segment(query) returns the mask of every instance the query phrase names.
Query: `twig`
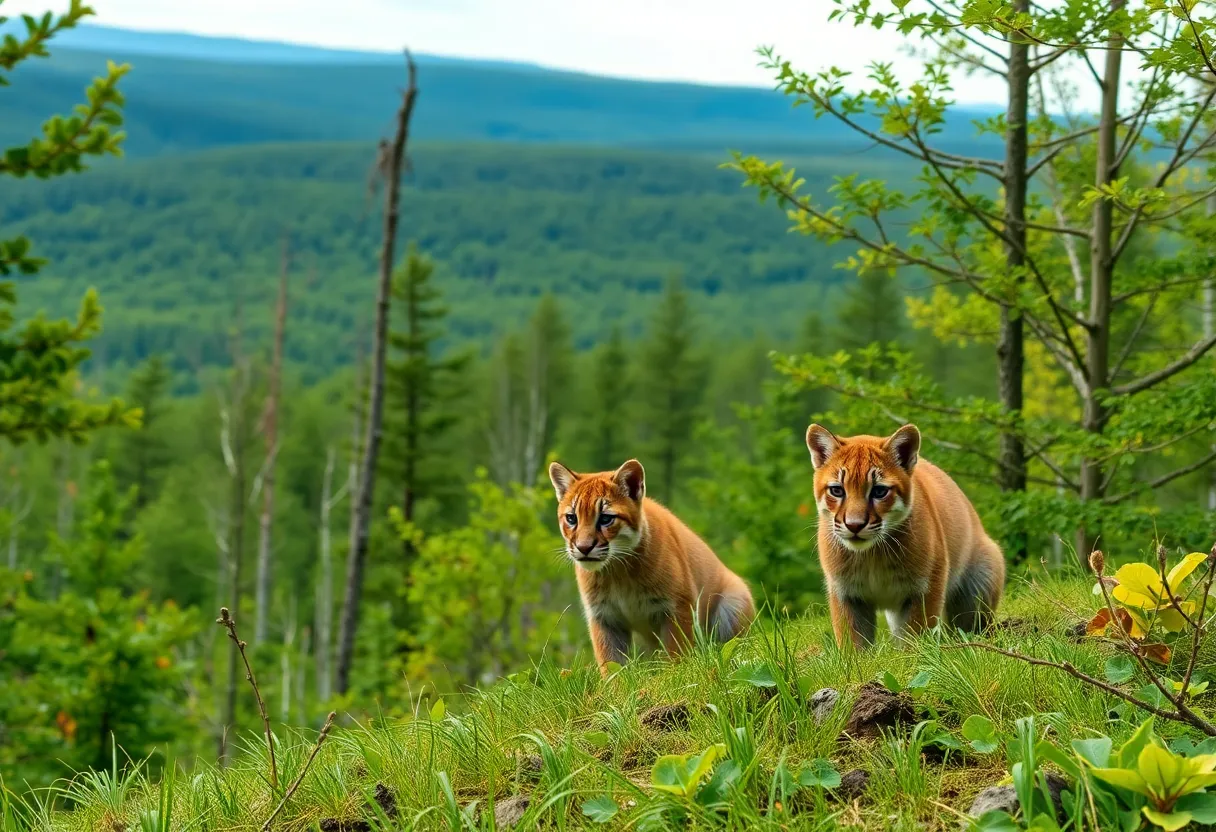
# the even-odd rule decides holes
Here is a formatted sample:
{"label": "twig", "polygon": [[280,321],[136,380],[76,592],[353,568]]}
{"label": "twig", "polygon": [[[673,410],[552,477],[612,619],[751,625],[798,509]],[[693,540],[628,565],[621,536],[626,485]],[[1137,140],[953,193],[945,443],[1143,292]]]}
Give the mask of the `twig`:
{"label": "twig", "polygon": [[1182,695],[1186,697],[1190,681],[1197,662],[1202,633],[1205,626],[1204,618],[1206,611],[1207,600],[1210,594],[1216,574],[1216,545],[1213,545],[1207,560],[1208,569],[1200,602],[1200,606],[1193,632],[1191,651],[1182,686]]}
{"label": "twig", "polygon": [[301,784],[323,744],[328,736],[336,716],[336,712],[330,712],[314,746],[300,773],[287,790],[282,799],[270,816],[262,826],[262,832],[269,832],[273,821],[280,813]]}
{"label": "twig", "polygon": [[237,647],[246,669],[246,677],[252,687],[264,725],[269,754],[272,791],[278,791],[277,766],[271,725],[264,702],[259,689],[246,653],[246,643],[238,638],[235,621],[226,607],[221,607],[217,622],[227,630],[228,636]]}
{"label": "twig", "polygon": [[1216,725],[1212,725],[1190,709],[1185,702],[1186,693],[1185,689],[1178,695],[1174,695],[1161,681],[1157,674],[1152,670],[1138,645],[1133,641],[1129,632],[1124,629],[1117,616],[1115,606],[1103,576],[1105,561],[1104,557],[1100,551],[1095,550],[1090,556],[1090,565],[1098,579],[1098,584],[1112,620],[1116,625],[1130,653],[1165,699],[1174,706],[1177,720],[1191,725],[1207,735],[1216,737]]}
{"label": "twig", "polygon": [[[1084,682],[1122,699],[1147,712],[1168,720],[1194,724],[1177,712],[1165,711],[1124,692],[1113,686],[1079,670],[1069,662],[1056,662],[1002,649],[992,645],[980,642],[968,642],[960,644],[943,645],[941,649],[950,650],[977,648],[1018,660],[1031,665],[1050,667],[1063,671]],[[1216,729],[1211,735],[1216,736]]]}
{"label": "twig", "polygon": [[[1198,628],[1197,624],[1183,611],[1168,580],[1166,567],[1167,561],[1167,551],[1164,546],[1159,544],[1157,549],[1159,573],[1164,591],[1171,606],[1191,628]],[[1185,696],[1185,686],[1183,692]]]}

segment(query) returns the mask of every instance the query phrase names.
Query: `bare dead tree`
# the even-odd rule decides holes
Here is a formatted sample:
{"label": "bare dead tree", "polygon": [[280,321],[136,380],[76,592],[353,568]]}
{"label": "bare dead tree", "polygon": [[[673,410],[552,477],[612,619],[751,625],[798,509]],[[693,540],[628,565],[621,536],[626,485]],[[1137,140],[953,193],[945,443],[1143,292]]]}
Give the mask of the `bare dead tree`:
{"label": "bare dead tree", "polygon": [[[332,672],[331,668],[332,652],[333,569],[331,512],[349,492],[357,473],[357,463],[353,463],[347,480],[337,492],[332,492],[332,482],[335,463],[335,449],[331,446],[328,450],[323,482],[320,508],[318,573],[316,583],[316,605],[314,615],[314,626],[316,633],[316,666],[317,696],[320,702],[328,701],[331,693]],[[357,451],[352,451],[352,458],[356,458]],[[356,418],[356,435],[358,430]]]}
{"label": "bare dead tree", "polygon": [[[251,369],[243,351],[243,325],[239,301],[235,315],[235,326],[231,340],[231,351],[233,367],[229,395],[220,394],[220,450],[230,481],[228,507],[226,519],[227,542],[223,549],[227,565],[227,606],[232,609],[234,618],[239,615],[240,592],[245,530],[246,494],[245,444],[246,436],[245,411],[251,384]],[[221,766],[230,762],[230,735],[235,728],[236,696],[238,673],[236,651],[229,653],[218,756]]]}
{"label": "bare dead tree", "polygon": [[268,391],[262,421],[262,433],[266,448],[265,472],[261,483],[263,502],[259,525],[259,542],[256,593],[257,613],[254,638],[255,645],[261,643],[267,638],[272,574],[272,532],[275,491],[275,471],[279,447],[278,420],[281,392],[281,381],[287,307],[287,290],[291,259],[290,238],[284,237],[276,312],[276,322]]}
{"label": "bare dead tree", "polygon": [[370,518],[381,435],[388,322],[399,213],[400,184],[411,119],[418,93],[416,64],[406,50],[408,85],[403,92],[396,120],[396,128],[386,169],[385,207],[380,259],[367,425],[359,488],[353,506],[352,532],[347,563],[346,583],[340,624],[335,688],[340,695],[348,690],[368,546]]}

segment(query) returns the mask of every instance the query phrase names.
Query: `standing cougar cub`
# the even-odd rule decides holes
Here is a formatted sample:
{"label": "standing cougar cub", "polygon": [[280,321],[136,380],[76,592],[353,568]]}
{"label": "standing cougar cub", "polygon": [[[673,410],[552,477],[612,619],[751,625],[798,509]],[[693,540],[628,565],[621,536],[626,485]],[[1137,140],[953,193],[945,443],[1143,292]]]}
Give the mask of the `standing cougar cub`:
{"label": "standing cougar cub", "polygon": [[946,622],[965,630],[981,630],[995,610],[1003,592],[1005,568],[1001,549],[986,533],[970,501],[947,474],[919,456],[921,437],[915,425],[906,425],[887,438],[868,436],[840,438],[815,423],[807,429],[806,440],[814,468],[814,490],[819,514],[818,543],[820,561],[825,574],[834,633],[841,647],[850,636],[857,647],[874,641],[876,610],[884,610],[893,635],[914,634],[934,626],[944,614]]}
{"label": "standing cougar cub", "polygon": [[720,562],[708,545],[663,506],[645,497],[644,469],[637,460],[629,460],[614,472],[579,475],[555,461],[548,471],[558,499],[558,517],[568,556],[573,560],[595,655],[603,673],[607,661],[624,662],[632,635],[637,635],[644,649],[654,650],[661,646],[676,655],[693,636],[693,608],[703,629],[725,642],[745,628],[754,617],[753,601],[747,585]]}

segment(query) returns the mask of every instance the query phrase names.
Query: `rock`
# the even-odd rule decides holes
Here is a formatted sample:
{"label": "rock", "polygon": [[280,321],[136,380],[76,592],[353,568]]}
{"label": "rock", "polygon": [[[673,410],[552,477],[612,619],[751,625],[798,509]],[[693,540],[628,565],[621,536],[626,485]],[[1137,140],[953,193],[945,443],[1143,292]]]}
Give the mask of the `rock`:
{"label": "rock", "polygon": [[[968,812],[971,817],[977,818],[990,811],[1002,811],[1015,816],[1020,806],[1014,786],[993,786],[985,789],[976,796]],[[966,829],[967,824],[963,824]]]}
{"label": "rock", "polygon": [[691,710],[685,702],[668,705],[658,705],[650,708],[641,715],[640,721],[643,726],[654,730],[663,731],[683,730],[687,728],[691,720]]}
{"label": "rock", "polygon": [[839,699],[839,692],[831,688],[823,688],[814,693],[810,700],[810,706],[813,718],[817,724],[822,723],[830,717]]}
{"label": "rock", "polygon": [[860,689],[841,737],[854,739],[877,738],[885,731],[902,724],[910,724],[916,722],[916,711],[911,699],[903,694],[895,694],[882,685],[875,682],[866,682]]}
{"label": "rock", "polygon": [[844,803],[850,803],[862,796],[868,786],[870,775],[866,770],[856,769],[845,773],[841,777],[841,784],[830,793],[837,799]]}
{"label": "rock", "polygon": [[[1017,815],[1020,805],[1015,788],[1011,785],[987,787],[977,795],[968,812],[970,817],[977,818],[990,811],[1003,811],[1011,815]],[[1052,772],[1048,772],[1045,777],[1058,819],[1063,816],[1063,809],[1061,793],[1069,787],[1068,780]],[[964,820],[962,828],[967,829],[970,825]]]}
{"label": "rock", "polygon": [[530,805],[530,795],[517,795],[502,801],[496,801],[494,809],[494,816],[496,828],[509,828],[514,826],[522,820]]}
{"label": "rock", "polygon": [[375,787],[374,794],[374,800],[387,818],[394,819],[397,814],[397,802],[394,792],[388,787],[383,784],[378,782]]}

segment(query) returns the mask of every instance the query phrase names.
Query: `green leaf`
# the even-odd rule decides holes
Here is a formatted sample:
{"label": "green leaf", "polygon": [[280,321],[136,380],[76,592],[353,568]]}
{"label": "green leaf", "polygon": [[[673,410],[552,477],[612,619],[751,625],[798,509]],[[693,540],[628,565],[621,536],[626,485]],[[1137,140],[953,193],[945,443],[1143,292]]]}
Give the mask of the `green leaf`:
{"label": "green leaf", "polygon": [[721,654],[723,662],[729,662],[739,646],[739,637],[734,637],[721,646]]}
{"label": "green leaf", "polygon": [[815,787],[827,789],[837,788],[841,783],[841,776],[833,764],[827,759],[817,758],[806,764],[799,773],[798,782],[805,787]]}
{"label": "green leaf", "polygon": [[1216,792],[1207,792],[1205,793],[1194,793],[1181,797],[1175,804],[1175,811],[1189,813],[1195,822],[1206,825],[1216,825]]}
{"label": "green leaf", "polygon": [[622,668],[620,664],[614,661],[607,661],[603,666],[606,677],[610,678],[620,672]]}
{"label": "green leaf", "polygon": [[441,721],[444,717],[446,713],[446,707],[443,699],[441,698],[435,701],[430,710],[430,719],[436,722]]}
{"label": "green leaf", "polygon": [[587,744],[594,748],[602,748],[608,746],[611,742],[611,737],[606,731],[591,731],[584,734],[584,739]]}
{"label": "green leaf", "polygon": [[1123,768],[1130,768],[1135,766],[1141,752],[1152,740],[1153,717],[1149,717],[1139,727],[1133,735],[1119,750],[1117,757],[1117,764]]}
{"label": "green leaf", "polygon": [[1189,824],[1193,818],[1190,813],[1177,811],[1168,813],[1157,811],[1146,805],[1142,810],[1145,817],[1154,825],[1169,832],[1176,832]]}
{"label": "green leaf", "polygon": [[978,818],[972,828],[978,832],[1018,832],[1019,827],[1011,816],[1003,811],[995,810],[984,813]]}
{"label": "green leaf", "polygon": [[742,681],[759,688],[770,688],[776,686],[776,680],[770,665],[766,662],[756,662],[740,666],[733,675],[734,680]]}
{"label": "green leaf", "polygon": [[1108,681],[1114,684],[1120,684],[1126,682],[1132,678],[1134,674],[1135,667],[1130,657],[1121,654],[1114,656],[1107,661],[1105,665],[1105,675]]}
{"label": "green leaf", "polygon": [[993,722],[985,716],[977,714],[967,718],[962,727],[963,737],[968,740],[972,748],[981,753],[991,753],[1000,747],[1000,741]]}
{"label": "green leaf", "polygon": [[908,683],[906,687],[909,691],[917,690],[922,690],[928,687],[932,679],[930,671],[922,670],[915,675]]}
{"label": "green leaf", "polygon": [[889,690],[893,693],[900,693],[903,689],[898,680],[890,671],[885,671],[878,676],[878,681],[884,685]]}
{"label": "green leaf", "polygon": [[1078,740],[1074,740],[1071,744],[1072,749],[1089,764],[1095,767],[1102,768],[1108,766],[1113,745],[1112,740],[1107,737],[1103,736],[1097,738]]}
{"label": "green leaf", "polygon": [[619,807],[611,797],[605,795],[586,800],[581,806],[582,814],[596,823],[606,823],[612,820],[619,812]]}
{"label": "green leaf", "polygon": [[696,799],[699,804],[709,807],[717,806],[727,801],[729,796],[729,789],[741,778],[742,772],[738,764],[732,760],[724,760],[714,771],[713,775],[697,793]]}
{"label": "green leaf", "polygon": [[687,763],[687,755],[665,755],[657,759],[652,769],[651,785],[659,790],[679,795],[685,794],[684,775]]}

